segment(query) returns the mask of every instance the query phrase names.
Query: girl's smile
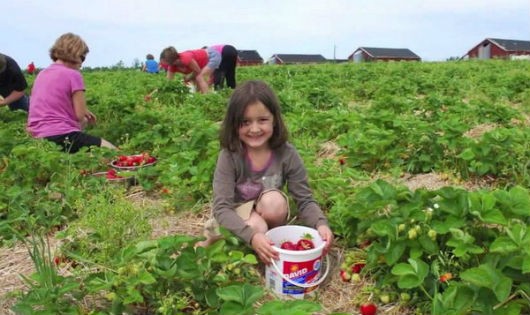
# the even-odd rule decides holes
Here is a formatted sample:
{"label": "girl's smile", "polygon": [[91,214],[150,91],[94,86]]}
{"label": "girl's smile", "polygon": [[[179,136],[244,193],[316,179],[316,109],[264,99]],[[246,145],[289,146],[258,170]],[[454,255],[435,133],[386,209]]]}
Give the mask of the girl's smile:
{"label": "girl's smile", "polygon": [[253,151],[265,149],[268,149],[268,142],[273,133],[273,116],[263,103],[258,101],[247,106],[245,110],[243,122],[239,128],[239,138],[246,146],[248,151]]}

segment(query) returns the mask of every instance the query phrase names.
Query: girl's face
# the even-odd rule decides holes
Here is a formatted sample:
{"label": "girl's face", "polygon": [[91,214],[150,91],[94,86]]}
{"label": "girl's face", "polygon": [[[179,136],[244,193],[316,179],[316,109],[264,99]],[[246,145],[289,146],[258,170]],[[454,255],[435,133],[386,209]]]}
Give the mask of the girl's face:
{"label": "girl's face", "polygon": [[268,141],[272,136],[274,123],[272,114],[263,103],[258,101],[247,106],[244,115],[243,122],[238,131],[239,138],[246,146],[247,150],[253,150],[268,149]]}

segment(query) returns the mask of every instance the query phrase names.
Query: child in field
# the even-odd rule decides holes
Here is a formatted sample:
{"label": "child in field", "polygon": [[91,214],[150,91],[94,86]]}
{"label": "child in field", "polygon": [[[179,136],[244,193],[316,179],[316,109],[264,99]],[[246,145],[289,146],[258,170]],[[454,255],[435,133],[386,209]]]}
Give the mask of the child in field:
{"label": "child in field", "polygon": [[83,78],[79,70],[89,50],[85,42],[77,35],[67,32],[58,38],[50,51],[50,56],[53,62],[49,67],[39,72],[34,82],[33,86],[27,125],[27,129],[34,138],[43,138],[61,145],[66,152],[75,153],[83,146],[96,146],[117,149],[114,145],[104,139],[83,133],[82,129],[88,124],[96,124],[96,116],[88,110],[85,98],[85,88]]}
{"label": "child in field", "polygon": [[154,56],[151,54],[147,54],[146,56],[146,60],[142,68],[143,73],[144,72],[151,73],[159,73],[159,66],[158,62],[154,60]]}
{"label": "child in field", "polygon": [[213,84],[216,90],[222,88],[225,79],[230,88],[236,88],[236,77],[237,51],[232,45],[215,45],[198,49],[179,52],[172,46],[165,48],[162,52],[160,58],[160,63],[167,66],[167,79],[173,79],[176,72],[184,74],[184,82],[191,82],[195,84],[199,92],[206,93],[209,91],[209,86]]}
{"label": "child in field", "polygon": [[286,185],[299,210],[299,219],[307,225],[318,230],[325,243],[324,253],[328,251],[333,241],[333,234],[321,209],[313,198],[308,182],[306,170],[296,149],[288,141],[288,132],[283,122],[277,97],[268,85],[261,81],[248,81],[236,88],[230,99],[220,133],[221,151],[218,157],[213,183],[213,218],[206,223],[206,239],[197,246],[207,246],[219,239],[218,226],[222,226],[229,230],[249,244],[264,263],[269,264],[272,259],[279,259],[279,253],[271,247],[272,243],[265,234],[269,229],[286,224],[289,217],[289,201],[281,189]]}

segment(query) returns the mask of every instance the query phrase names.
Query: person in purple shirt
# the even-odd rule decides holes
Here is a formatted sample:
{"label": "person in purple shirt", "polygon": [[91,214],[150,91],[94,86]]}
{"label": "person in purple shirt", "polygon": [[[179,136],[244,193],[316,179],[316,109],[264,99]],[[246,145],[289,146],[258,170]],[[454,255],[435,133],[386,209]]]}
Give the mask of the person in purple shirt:
{"label": "person in purple shirt", "polygon": [[307,173],[302,160],[294,146],[288,142],[288,132],[283,122],[277,97],[268,85],[261,81],[248,81],[235,88],[228,104],[228,108],[220,131],[221,149],[214,174],[213,187],[213,218],[207,221],[205,225],[206,240],[197,243],[197,246],[207,246],[220,239],[219,226],[226,228],[252,247],[261,261],[267,264],[279,258],[279,253],[271,246],[272,242],[265,234],[269,229],[287,224],[290,214],[288,197],[282,190],[286,186],[299,211],[298,219],[306,225],[316,229],[325,242],[324,254],[330,249],[334,237],[329,227],[328,222],[320,207],[314,199],[308,183]]}
{"label": "person in purple shirt", "polygon": [[67,33],[60,36],[50,50],[50,56],[53,62],[50,66],[39,73],[34,81],[27,124],[27,129],[34,138],[43,138],[58,144],[67,152],[74,153],[85,147],[95,146],[116,149],[114,145],[104,139],[87,134],[82,131],[86,125],[92,125],[96,123],[96,117],[87,107],[85,97],[85,87],[82,75],[79,70],[89,51],[88,47],[81,37],[71,33]]}

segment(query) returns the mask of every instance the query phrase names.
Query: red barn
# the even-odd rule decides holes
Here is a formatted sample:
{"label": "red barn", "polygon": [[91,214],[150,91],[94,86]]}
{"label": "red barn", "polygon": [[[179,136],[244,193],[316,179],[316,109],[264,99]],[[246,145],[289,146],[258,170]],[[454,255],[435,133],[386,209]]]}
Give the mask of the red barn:
{"label": "red barn", "polygon": [[487,38],[481,42],[470,50],[468,52],[463,58],[473,58],[484,59],[499,58],[508,59],[517,56],[530,55],[530,41],[503,39]]}
{"label": "red barn", "polygon": [[268,61],[267,63],[272,64],[313,64],[327,62],[326,58],[319,54],[274,54]]}
{"label": "red barn", "polygon": [[238,50],[238,58],[237,62],[238,66],[239,66],[262,65],[264,61],[263,59],[256,50]]}
{"label": "red barn", "polygon": [[410,50],[405,48],[380,48],[364,47],[360,47],[352,53],[348,58],[348,60],[356,62],[371,61],[421,61],[421,58]]}

